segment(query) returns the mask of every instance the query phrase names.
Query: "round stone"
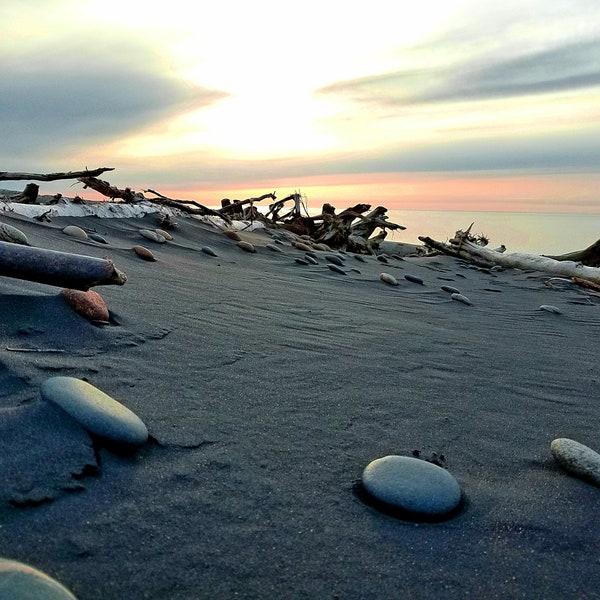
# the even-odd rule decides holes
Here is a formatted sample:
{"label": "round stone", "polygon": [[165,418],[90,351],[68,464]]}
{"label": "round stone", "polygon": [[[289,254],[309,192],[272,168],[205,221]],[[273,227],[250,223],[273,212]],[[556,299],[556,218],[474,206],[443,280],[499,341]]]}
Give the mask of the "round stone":
{"label": "round stone", "polygon": [[559,438],[552,441],[551,446],[551,452],[555,460],[562,469],[568,473],[594,483],[600,486],[600,454],[588,447],[574,440],[566,438]]}
{"label": "round stone", "polygon": [[448,471],[434,464],[416,458],[392,455],[374,460],[363,470],[362,483],[364,488],[373,497],[386,505],[406,512],[414,516],[437,517],[447,515],[457,508],[461,500],[461,490],[457,481]]}
{"label": "round stone", "polygon": [[41,394],[44,399],[54,403],[59,406],[91,433],[112,442],[135,446],[144,444],[148,438],[148,431],[141,419],[130,410],[94,386],[80,379],[63,376],[57,376],[45,380],[41,386]]}
{"label": "round stone", "polygon": [[75,596],[68,590],[55,580],[44,573],[28,565],[12,560],[0,559],[0,597],[12,600],[76,600]]}

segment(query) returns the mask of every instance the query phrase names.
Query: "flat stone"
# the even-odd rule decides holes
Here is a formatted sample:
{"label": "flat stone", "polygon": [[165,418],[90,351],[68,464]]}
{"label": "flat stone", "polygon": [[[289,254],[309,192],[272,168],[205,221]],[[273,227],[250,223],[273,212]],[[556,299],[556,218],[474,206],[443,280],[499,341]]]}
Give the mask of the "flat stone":
{"label": "flat stone", "polygon": [[340,256],[336,255],[329,254],[325,256],[326,260],[333,264],[340,266],[343,266],[344,262],[342,258]]}
{"label": "flat stone", "polygon": [[317,265],[319,264],[318,260],[315,257],[308,253],[306,253],[305,257],[304,257],[306,261],[310,263],[310,264]]}
{"label": "flat stone", "polygon": [[67,226],[62,229],[63,233],[72,237],[82,240],[87,240],[88,236],[86,232],[80,227],[71,225],[72,226]]}
{"label": "flat stone", "polygon": [[551,305],[541,305],[538,310],[548,312],[559,315],[563,313],[562,312],[558,307]]}
{"label": "flat stone", "polygon": [[[266,244],[266,248],[267,248],[272,251],[277,252],[282,252],[282,251],[277,245],[273,244]],[[277,242],[281,243],[279,240],[275,240],[276,244]]]}
{"label": "flat stone", "polygon": [[455,294],[460,294],[460,290],[452,286],[446,285],[442,285],[441,288],[442,290],[451,294],[457,293]]}
{"label": "flat stone", "polygon": [[409,274],[405,274],[404,276],[406,280],[417,284],[424,285],[424,283],[423,279],[417,276]]}
{"label": "flat stone", "polygon": [[452,293],[451,295],[451,299],[462,303],[470,306],[472,303],[470,299],[466,296],[462,294],[458,293]]}
{"label": "flat stone", "polygon": [[201,251],[210,256],[217,257],[218,255],[211,247],[207,246],[203,246],[201,249]]}
{"label": "flat stone", "polygon": [[99,243],[106,244],[108,244],[107,240],[102,236],[96,233],[93,233],[93,232],[88,234],[89,239],[90,239]]}
{"label": "flat stone", "polygon": [[364,256],[363,256],[359,254],[353,254],[354,258],[359,261],[365,263],[367,262]]}
{"label": "flat stone", "polygon": [[461,490],[457,481],[448,471],[434,464],[412,457],[391,455],[374,460],[363,470],[362,483],[364,488],[373,497],[386,505],[406,512],[414,516],[431,517],[441,517],[450,513],[459,506],[461,499]]}
{"label": "flat stone", "polygon": [[62,376],[46,379],[41,386],[41,394],[44,399],[54,403],[63,409],[90,433],[113,442],[135,446],[144,444],[148,438],[148,432],[146,427],[139,417],[123,405],[92,385],[80,379]]}
{"label": "flat stone", "polygon": [[306,266],[310,264],[308,261],[303,258],[298,257],[294,259],[296,263],[301,265]]}
{"label": "flat stone", "polygon": [[75,596],[57,581],[44,573],[30,566],[16,561],[5,559],[0,559],[0,598],[8,600],[76,600]]}
{"label": "flat stone", "polygon": [[550,449],[555,460],[560,467],[568,473],[586,480],[600,486],[600,454],[588,447],[576,441],[566,438],[559,438],[552,441]]}
{"label": "flat stone", "polygon": [[331,263],[327,264],[327,265],[329,269],[340,274],[347,275],[346,271],[340,266],[336,264]]}

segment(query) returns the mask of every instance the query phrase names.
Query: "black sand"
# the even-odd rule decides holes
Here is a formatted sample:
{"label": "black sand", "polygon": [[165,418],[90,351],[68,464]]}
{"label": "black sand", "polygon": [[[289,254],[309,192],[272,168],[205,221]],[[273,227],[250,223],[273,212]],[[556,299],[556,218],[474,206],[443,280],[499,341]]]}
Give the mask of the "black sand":
{"label": "black sand", "polygon": [[[320,265],[299,266],[293,259],[305,254],[285,244],[279,254],[264,247],[273,238],[259,233],[242,235],[257,246],[257,254],[246,253],[220,232],[192,220],[181,219],[173,241],[161,246],[143,239],[136,231],[158,226],[153,216],[142,219],[55,218],[50,224],[0,217],[26,233],[32,245],[111,259],[130,277],[125,286],[95,287],[109,305],[112,324],[96,327],[74,313],[54,287],[1,277],[0,388],[0,530],[1,556],[30,564],[56,578],[81,600],[103,599],[300,598],[600,598],[598,488],[560,472],[549,452],[551,440],[570,437],[599,450],[599,296],[567,286],[555,290],[543,284],[548,275],[535,272],[482,273],[447,257],[360,262],[348,255],[345,265],[361,270],[342,275]],[[390,454],[411,455],[417,450],[422,458],[439,461],[459,480],[465,505],[455,517],[439,524],[398,520],[363,503],[355,491],[362,471],[371,460]],[[84,378],[140,415],[153,439],[128,457],[96,446],[69,417],[40,400],[39,385],[54,374]],[[67,223],[96,229],[110,245],[74,240],[60,231]],[[451,284],[472,300],[472,307],[454,301],[439,286]],[[138,243],[151,249],[159,261],[145,263],[130,248]],[[384,270],[401,283],[395,288],[378,280]],[[542,303],[560,307],[561,316],[537,310]],[[424,286],[404,280],[405,273],[419,276]],[[215,259],[199,250],[207,244],[219,254]]]}

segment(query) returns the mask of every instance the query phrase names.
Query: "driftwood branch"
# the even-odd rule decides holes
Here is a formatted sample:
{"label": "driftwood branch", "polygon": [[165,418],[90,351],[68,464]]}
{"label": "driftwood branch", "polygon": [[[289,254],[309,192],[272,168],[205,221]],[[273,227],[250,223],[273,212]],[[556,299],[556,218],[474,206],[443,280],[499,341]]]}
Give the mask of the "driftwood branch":
{"label": "driftwood branch", "polygon": [[231,220],[227,218],[227,216],[222,214],[218,211],[209,208],[193,200],[183,200],[170,198],[152,189],[146,189],[144,193],[151,193],[157,196],[159,198],[153,199],[146,198],[146,200],[153,203],[177,208],[189,214],[193,214],[205,216],[216,216],[229,222]]}
{"label": "driftwood branch", "polygon": [[84,189],[88,187],[111,199],[119,198],[124,200],[126,202],[134,202],[144,199],[143,195],[133,191],[128,187],[123,190],[111,185],[109,182],[100,180],[95,177],[83,176],[85,177],[78,177],[79,181],[84,184]]}
{"label": "driftwood branch", "polygon": [[222,202],[222,207],[217,211],[221,214],[232,214],[241,212],[241,207],[250,204],[254,204],[255,202],[259,202],[268,198],[276,200],[275,192],[271,193],[268,193],[261,196],[255,198],[251,198],[240,201],[241,200],[234,200],[232,204],[229,199],[224,199]]}
{"label": "driftwood branch", "polygon": [[583,250],[571,252],[566,254],[550,256],[551,255],[544,255],[550,258],[559,261],[571,261],[580,262],[585,265],[595,267],[600,267],[600,240],[595,242],[595,243]]}
{"label": "driftwood branch", "polygon": [[469,241],[463,241],[459,246],[437,241],[425,236],[419,236],[419,240],[428,246],[439,250],[445,254],[464,259],[477,265],[486,267],[499,266],[506,268],[531,269],[555,274],[560,276],[587,280],[596,283],[600,283],[600,268],[583,265],[577,262],[555,260],[549,257],[523,253],[503,253],[483,247]]}
{"label": "driftwood branch", "polygon": [[115,267],[114,263],[110,260],[37,248],[6,242],[0,242],[0,276],[15,278],[66,288],[85,290],[97,285],[123,285],[127,279],[126,275]]}
{"label": "driftwood branch", "polygon": [[82,177],[95,177],[105,172],[114,170],[114,168],[103,167],[99,169],[69,172],[63,172],[44,174],[0,171],[0,181],[32,180],[43,181],[51,181],[69,179],[78,179]]}

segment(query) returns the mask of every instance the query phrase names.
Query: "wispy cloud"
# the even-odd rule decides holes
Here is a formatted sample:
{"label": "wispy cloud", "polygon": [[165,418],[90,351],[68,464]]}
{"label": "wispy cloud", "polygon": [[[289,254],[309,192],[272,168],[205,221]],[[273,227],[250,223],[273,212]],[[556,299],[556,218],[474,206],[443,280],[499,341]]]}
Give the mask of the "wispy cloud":
{"label": "wispy cloud", "polygon": [[497,99],[538,94],[545,94],[600,86],[600,38],[567,43],[557,47],[531,51],[505,58],[480,56],[469,58],[458,64],[431,67],[421,66],[332,84],[318,90],[317,94],[335,94],[344,96],[354,101],[390,107],[417,104]]}

